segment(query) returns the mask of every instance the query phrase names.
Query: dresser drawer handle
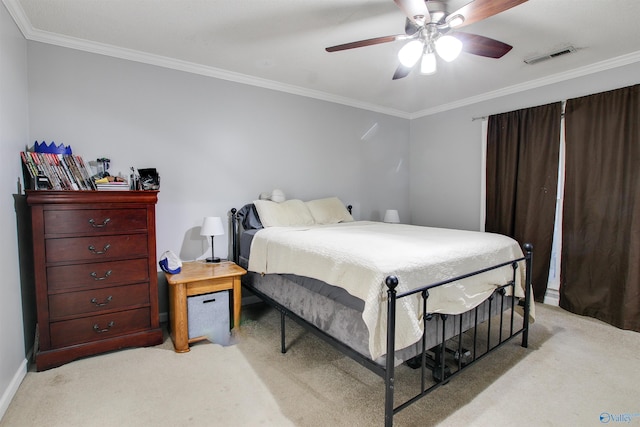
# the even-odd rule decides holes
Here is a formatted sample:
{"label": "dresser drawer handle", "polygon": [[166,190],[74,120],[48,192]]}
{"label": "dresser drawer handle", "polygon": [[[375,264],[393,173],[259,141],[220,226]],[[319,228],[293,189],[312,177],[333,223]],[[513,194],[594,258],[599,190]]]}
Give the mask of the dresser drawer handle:
{"label": "dresser drawer handle", "polygon": [[89,219],[89,223],[90,223],[92,227],[96,228],[100,228],[104,227],[110,222],[110,218],[106,218],[103,222],[102,224],[97,224],[94,219]]}
{"label": "dresser drawer handle", "polygon": [[99,307],[105,306],[111,302],[113,297],[112,296],[108,296],[104,301],[105,302],[99,303],[97,299],[98,298],[92,298],[90,302],[95,305]]}
{"label": "dresser drawer handle", "polygon": [[101,329],[98,324],[94,324],[93,326],[93,330],[97,333],[101,333],[108,332],[112,326],[113,327],[115,324],[115,322],[114,321],[110,321],[105,329]]}
{"label": "dresser drawer handle", "polygon": [[101,251],[97,251],[95,247],[92,245],[89,246],[88,249],[91,252],[98,255],[105,254],[108,250],[110,248],[110,244],[106,244],[103,248],[103,250]]}
{"label": "dresser drawer handle", "polygon": [[105,280],[112,274],[112,270],[108,270],[103,277],[98,277],[96,272],[95,271],[90,273],[90,276],[94,278],[94,280]]}

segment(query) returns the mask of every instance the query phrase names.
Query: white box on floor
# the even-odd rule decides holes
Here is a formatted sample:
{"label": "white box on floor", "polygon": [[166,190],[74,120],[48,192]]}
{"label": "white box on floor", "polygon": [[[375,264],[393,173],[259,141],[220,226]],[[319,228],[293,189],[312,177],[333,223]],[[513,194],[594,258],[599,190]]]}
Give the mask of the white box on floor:
{"label": "white box on floor", "polygon": [[229,340],[230,326],[229,290],[193,296],[187,298],[188,324],[188,335],[189,339],[205,336],[211,341],[220,344],[227,344]]}

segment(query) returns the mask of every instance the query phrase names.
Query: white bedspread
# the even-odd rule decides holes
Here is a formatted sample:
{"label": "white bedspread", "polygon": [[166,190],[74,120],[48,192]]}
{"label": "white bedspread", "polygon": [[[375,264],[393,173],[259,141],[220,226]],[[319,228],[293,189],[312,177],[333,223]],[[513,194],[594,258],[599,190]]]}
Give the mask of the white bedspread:
{"label": "white bedspread", "polygon": [[[386,304],[387,288],[383,281],[390,274],[399,278],[398,292],[403,292],[522,257],[522,251],[516,240],[497,234],[365,221],[358,221],[331,225],[304,227],[270,227],[258,231],[253,240],[248,270],[259,273],[294,274],[311,277],[342,288],[365,302],[363,319],[368,328],[370,337],[369,348],[373,361],[386,353]],[[512,279],[513,269],[508,266],[431,290],[427,308],[428,312],[458,314],[473,308],[489,297],[496,288]],[[396,350],[418,342],[422,333],[422,309],[419,295],[399,300],[396,319]],[[523,261],[517,271],[516,296],[523,297],[525,267]]]}

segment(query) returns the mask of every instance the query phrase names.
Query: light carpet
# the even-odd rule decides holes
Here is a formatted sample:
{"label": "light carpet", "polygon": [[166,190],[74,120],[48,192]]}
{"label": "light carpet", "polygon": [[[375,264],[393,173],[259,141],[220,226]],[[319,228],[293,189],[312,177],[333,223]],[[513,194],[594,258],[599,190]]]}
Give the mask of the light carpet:
{"label": "light carpet", "polygon": [[[287,322],[288,353],[279,353],[279,316],[274,310],[261,306],[243,307],[243,324],[234,336],[234,344],[226,347],[209,343],[194,344],[189,353],[175,354],[170,338],[158,347],[125,350],[79,360],[49,371],[28,373],[2,420],[0,426],[359,426],[383,425],[384,384],[381,378],[341,354],[291,321]],[[637,396],[640,372],[640,334],[621,330],[593,319],[576,316],[556,307],[537,305],[537,321],[532,326],[527,350],[520,347],[518,338],[488,356],[435,392],[400,412],[393,418],[396,426],[577,426],[625,425],[640,426],[640,401]],[[407,395],[409,386],[415,386],[417,372],[403,366],[398,371],[396,395]]]}

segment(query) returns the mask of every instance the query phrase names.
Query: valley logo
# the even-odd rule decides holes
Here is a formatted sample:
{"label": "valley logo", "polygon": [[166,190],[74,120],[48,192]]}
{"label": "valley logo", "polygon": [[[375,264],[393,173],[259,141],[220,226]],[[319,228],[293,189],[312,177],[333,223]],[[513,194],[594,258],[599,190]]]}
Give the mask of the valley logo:
{"label": "valley logo", "polygon": [[640,413],[629,413],[611,414],[607,412],[602,412],[599,417],[601,423],[605,424],[612,423],[629,423],[634,419],[632,418],[640,417]]}

